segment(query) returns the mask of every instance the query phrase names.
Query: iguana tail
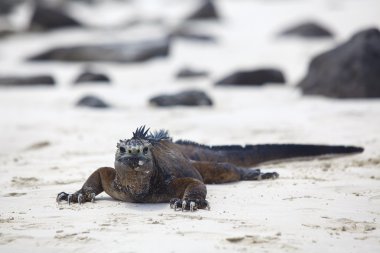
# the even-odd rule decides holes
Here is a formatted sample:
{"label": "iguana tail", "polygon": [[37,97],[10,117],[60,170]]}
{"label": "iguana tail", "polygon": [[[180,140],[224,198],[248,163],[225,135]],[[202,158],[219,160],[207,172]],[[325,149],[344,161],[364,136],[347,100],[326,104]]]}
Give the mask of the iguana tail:
{"label": "iguana tail", "polygon": [[327,155],[339,155],[360,153],[364,151],[362,147],[348,146],[313,145],[299,144],[270,144],[252,145],[240,146],[236,145],[228,146],[207,146],[187,141],[176,141],[183,153],[193,160],[199,161],[222,162],[226,162],[234,164],[241,167],[251,167],[264,162],[272,161],[295,158],[303,158]]}

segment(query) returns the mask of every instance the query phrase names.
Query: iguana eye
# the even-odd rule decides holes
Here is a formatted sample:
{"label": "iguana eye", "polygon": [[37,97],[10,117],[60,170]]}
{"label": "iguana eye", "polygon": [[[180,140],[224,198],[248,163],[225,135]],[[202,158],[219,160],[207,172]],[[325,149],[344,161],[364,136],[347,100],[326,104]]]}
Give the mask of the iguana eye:
{"label": "iguana eye", "polygon": [[143,149],[143,153],[146,154],[148,153],[148,147],[144,147]]}
{"label": "iguana eye", "polygon": [[124,147],[120,147],[119,149],[121,153],[124,153],[126,151]]}

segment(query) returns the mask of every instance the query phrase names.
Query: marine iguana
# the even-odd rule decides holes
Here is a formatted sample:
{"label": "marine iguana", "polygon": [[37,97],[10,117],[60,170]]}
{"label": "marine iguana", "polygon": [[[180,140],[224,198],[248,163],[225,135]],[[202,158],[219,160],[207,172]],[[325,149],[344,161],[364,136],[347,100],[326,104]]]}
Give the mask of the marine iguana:
{"label": "marine iguana", "polygon": [[205,184],[216,184],[246,180],[274,179],[279,177],[278,172],[262,172],[258,169],[248,169],[251,167],[264,162],[299,157],[306,157],[333,154],[350,154],[363,152],[364,148],[351,146],[338,146],[291,144],[272,144],[237,146],[208,146],[189,141],[181,141],[173,142],[166,130],[151,132],[143,126],[135,130],[131,139],[120,140],[117,146],[114,164],[115,168],[107,167],[102,167],[93,172],[84,184],[81,189],[72,194],[62,192],[58,194],[56,199],[58,203],[63,200],[79,204],[95,200],[95,196],[104,191],[115,199],[128,202],[151,203],[170,202],[170,208],[194,211],[198,209],[210,208],[206,197],[207,192]]}

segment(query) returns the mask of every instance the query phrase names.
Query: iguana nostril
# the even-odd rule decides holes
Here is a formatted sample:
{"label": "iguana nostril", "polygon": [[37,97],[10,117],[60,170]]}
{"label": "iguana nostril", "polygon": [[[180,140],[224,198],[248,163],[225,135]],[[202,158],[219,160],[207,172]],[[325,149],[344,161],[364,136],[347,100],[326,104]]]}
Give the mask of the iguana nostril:
{"label": "iguana nostril", "polygon": [[128,153],[131,154],[140,154],[138,153],[142,152],[140,148],[133,148],[135,147],[128,149]]}

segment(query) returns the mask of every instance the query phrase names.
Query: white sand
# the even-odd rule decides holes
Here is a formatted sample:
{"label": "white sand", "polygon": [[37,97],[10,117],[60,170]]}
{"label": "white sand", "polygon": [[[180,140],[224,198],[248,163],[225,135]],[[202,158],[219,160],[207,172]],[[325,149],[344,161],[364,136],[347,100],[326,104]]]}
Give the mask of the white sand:
{"label": "white sand", "polygon": [[[48,46],[67,42],[99,39],[112,40],[109,32],[80,32],[62,31],[43,36],[33,35],[20,35],[0,42],[0,73],[53,73],[59,82],[56,88],[20,88],[0,90],[0,252],[112,252],[380,252],[380,146],[380,100],[338,100],[301,96],[293,86],[303,75],[310,57],[345,40],[358,29],[380,24],[380,3],[375,0],[353,1],[221,1],[220,9],[226,19],[221,23],[203,28],[219,35],[219,43],[211,45],[179,41],[174,44],[170,58],[156,60],[143,64],[98,64],[98,68],[109,74],[114,81],[112,86],[94,87],[72,87],[71,82],[81,70],[82,65],[53,63],[29,64],[21,62],[24,57]],[[112,166],[116,142],[122,138],[128,138],[135,128],[144,124],[154,129],[167,128],[175,139],[185,138],[208,144],[303,143],[338,144],[363,146],[366,150],[363,154],[326,160],[319,159],[261,166],[265,169],[278,171],[281,177],[276,181],[244,182],[208,186],[208,199],[211,204],[211,211],[175,212],[166,204],[141,204],[123,203],[114,200],[102,193],[95,204],[89,203],[80,206],[55,203],[56,194],[62,191],[71,192],[78,189],[93,170],[102,166]],[[211,82],[238,68],[251,68],[260,66],[277,66],[284,70],[289,80],[288,87],[240,88],[214,88]],[[201,87],[211,95],[215,103],[214,108],[191,108],[157,109],[147,106],[149,96],[165,91],[172,92],[191,87]],[[305,19],[317,20],[333,29],[337,36],[335,40],[313,42],[296,39],[276,39],[274,35],[284,27]],[[108,110],[79,109],[73,106],[77,99],[86,93],[98,94],[116,107]],[[184,65],[211,70],[212,76],[209,80],[178,81],[174,79],[175,72]],[[191,3],[186,0],[183,6],[175,1],[162,1],[173,7],[161,12],[151,7],[152,1],[144,1],[147,5],[135,3],[139,10],[148,9],[151,17],[163,16],[169,20]],[[141,32],[135,30],[114,36],[121,39],[135,39]],[[155,34],[161,34],[162,28],[146,27]]]}

